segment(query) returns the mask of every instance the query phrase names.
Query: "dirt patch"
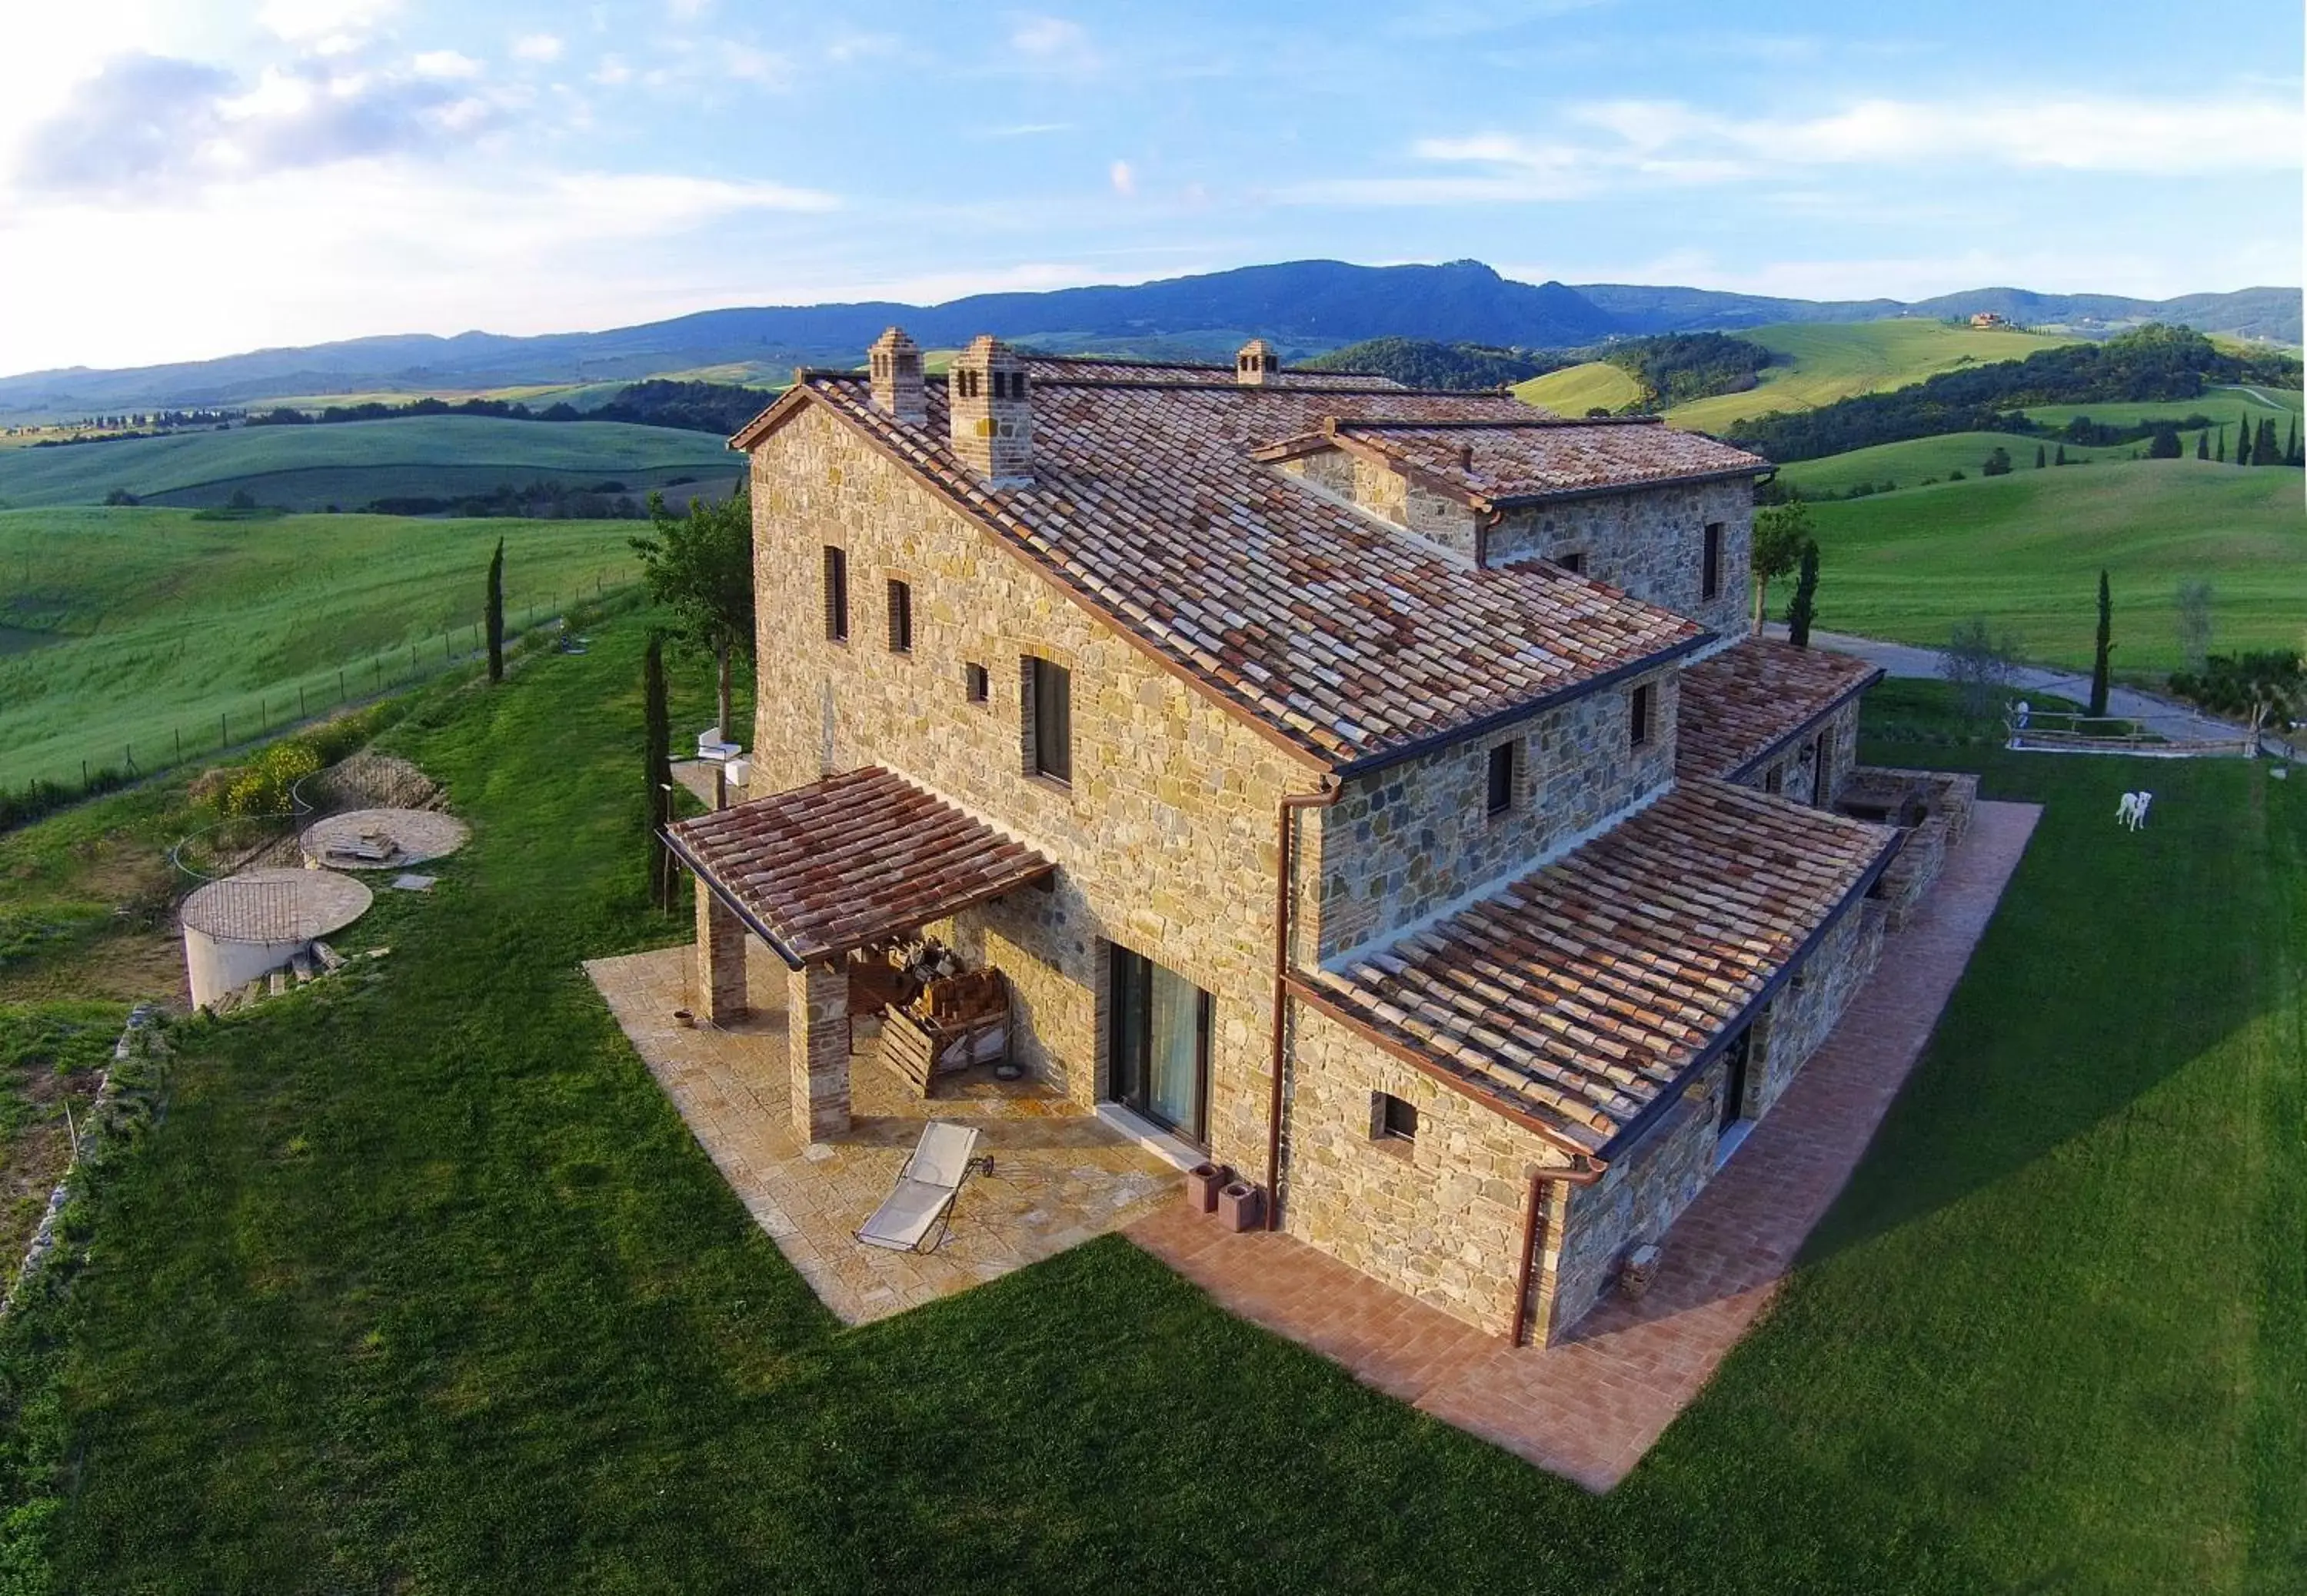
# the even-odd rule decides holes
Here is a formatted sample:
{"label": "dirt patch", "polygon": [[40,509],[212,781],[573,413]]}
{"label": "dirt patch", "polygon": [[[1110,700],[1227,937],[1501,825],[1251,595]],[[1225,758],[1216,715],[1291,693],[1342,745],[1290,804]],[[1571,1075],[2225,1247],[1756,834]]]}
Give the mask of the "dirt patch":
{"label": "dirt patch", "polygon": [[439,809],[446,804],[442,789],[415,764],[394,756],[363,750],[323,772],[306,787],[306,795],[323,812],[379,807]]}
{"label": "dirt patch", "polygon": [[0,971],[0,1003],[27,1003],[69,999],[159,1003],[175,1013],[190,1011],[181,937],[174,931],[129,928],[108,934],[71,952]]}

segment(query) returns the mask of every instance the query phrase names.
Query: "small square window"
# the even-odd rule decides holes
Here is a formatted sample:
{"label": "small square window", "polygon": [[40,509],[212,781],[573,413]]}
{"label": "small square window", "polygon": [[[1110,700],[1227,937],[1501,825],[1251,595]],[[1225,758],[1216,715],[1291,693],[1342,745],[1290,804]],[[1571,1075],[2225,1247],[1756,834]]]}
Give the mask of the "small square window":
{"label": "small square window", "polygon": [[1584,551],[1570,551],[1557,555],[1555,561],[1562,569],[1574,575],[1582,576],[1585,575],[1587,556]]}
{"label": "small square window", "polygon": [[1376,1140],[1412,1143],[1417,1137],[1419,1113],[1413,1105],[1389,1094],[1376,1094],[1375,1111],[1373,1116],[1373,1136]]}
{"label": "small square window", "polygon": [[990,673],[983,664],[969,663],[965,666],[965,687],[967,701],[973,704],[984,704],[990,701]]}
{"label": "small square window", "polygon": [[889,651],[900,653],[910,653],[913,645],[910,586],[905,581],[892,579],[888,583],[888,625]]}
{"label": "small square window", "polygon": [[1638,750],[1651,743],[1653,731],[1653,686],[1646,683],[1634,687],[1630,696],[1629,723],[1629,747]]}
{"label": "small square window", "polygon": [[1505,813],[1513,807],[1515,771],[1515,744],[1510,741],[1494,746],[1488,752],[1487,775],[1487,814],[1492,817]]}

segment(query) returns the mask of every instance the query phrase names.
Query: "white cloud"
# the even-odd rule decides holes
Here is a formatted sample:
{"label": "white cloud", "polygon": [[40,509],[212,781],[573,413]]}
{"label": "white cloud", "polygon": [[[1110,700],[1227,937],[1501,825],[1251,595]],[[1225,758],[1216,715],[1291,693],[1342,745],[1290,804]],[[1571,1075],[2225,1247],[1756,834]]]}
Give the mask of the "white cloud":
{"label": "white cloud", "polygon": [[522,36],[515,40],[512,47],[514,55],[520,60],[537,63],[551,63],[560,59],[565,49],[564,40],[554,34],[539,32]]}
{"label": "white cloud", "polygon": [[1406,206],[1530,202],[1575,199],[1631,185],[1680,186],[1740,183],[1836,167],[1939,166],[1966,162],[2005,167],[2172,175],[2220,175],[2242,167],[2296,170],[2307,126],[2297,104],[2263,96],[2183,101],[2074,98],[1937,103],[1873,98],[1809,116],[1737,118],[1673,101],[1611,100],[1572,105],[1563,114],[1565,129],[1542,137],[1500,132],[1416,141],[1409,152],[1419,161],[1455,170],[1316,180],[1281,192],[1287,202]]}
{"label": "white cloud", "polygon": [[[61,275],[42,295],[0,298],[0,346],[10,371],[72,363],[139,364],[389,330],[483,327],[519,333],[621,324],[711,302],[699,276],[726,269],[722,252],[682,243],[702,228],[769,247],[801,218],[837,209],[836,195],[770,182],[733,182],[654,173],[552,173],[467,163],[451,169],[390,159],[274,172],[197,195],[174,189],[134,209],[75,195],[43,195],[0,210],[0,256],[13,255],[32,239],[70,237],[89,269]],[[170,269],[155,277],[150,239],[170,240]],[[262,290],[251,291],[247,261],[264,260]]]}
{"label": "white cloud", "polygon": [[479,62],[455,50],[445,49],[421,53],[415,56],[412,64],[417,76],[442,80],[459,80],[477,77],[483,70]]}
{"label": "white cloud", "polygon": [[600,85],[612,87],[620,86],[630,81],[634,73],[619,55],[610,55],[603,57],[592,75],[592,81]]}
{"label": "white cloud", "polygon": [[1116,193],[1125,197],[1133,197],[1136,192],[1136,177],[1131,166],[1128,161],[1117,159],[1111,163],[1108,173],[1111,185]]}
{"label": "white cloud", "polygon": [[1013,18],[1008,37],[1009,47],[1025,64],[1037,70],[1085,70],[1096,66],[1098,58],[1085,30],[1069,20],[1042,15],[1019,15]]}
{"label": "white cloud", "polygon": [[708,55],[719,72],[733,79],[774,88],[789,86],[793,77],[792,63],[783,55],[740,43],[724,42],[712,47]]}
{"label": "white cloud", "polygon": [[260,25],[282,38],[323,54],[345,54],[378,29],[399,9],[400,0],[267,0],[257,13]]}

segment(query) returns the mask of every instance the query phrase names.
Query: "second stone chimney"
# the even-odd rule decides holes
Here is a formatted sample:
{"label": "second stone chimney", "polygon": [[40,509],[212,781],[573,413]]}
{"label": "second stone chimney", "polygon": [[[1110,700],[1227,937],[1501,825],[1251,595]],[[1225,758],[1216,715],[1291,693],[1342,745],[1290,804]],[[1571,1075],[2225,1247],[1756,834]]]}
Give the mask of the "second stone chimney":
{"label": "second stone chimney", "polygon": [[926,424],[927,414],[922,358],[918,346],[902,329],[891,326],[869,348],[869,370],[872,399],[876,407],[898,421],[915,425]]}
{"label": "second stone chimney", "polygon": [[948,375],[951,446],[963,465],[990,486],[1018,485],[1031,481],[1033,426],[1025,360],[1014,350],[990,336],[981,335],[952,361]]}
{"label": "second stone chimney", "polygon": [[1241,347],[1236,358],[1236,380],[1241,386],[1264,386],[1274,380],[1281,371],[1279,357],[1269,344],[1262,338],[1255,338]]}

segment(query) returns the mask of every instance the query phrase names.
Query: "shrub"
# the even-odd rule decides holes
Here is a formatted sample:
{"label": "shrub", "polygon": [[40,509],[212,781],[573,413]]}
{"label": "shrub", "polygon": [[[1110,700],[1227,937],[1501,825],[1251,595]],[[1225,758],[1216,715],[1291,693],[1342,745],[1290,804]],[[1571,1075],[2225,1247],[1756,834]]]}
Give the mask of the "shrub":
{"label": "shrub", "polygon": [[290,808],[290,790],[296,782],[323,768],[319,752],[304,738],[280,740],[262,750],[252,763],[241,768],[237,776],[224,791],[219,807],[224,814],[241,818],[284,813]]}

